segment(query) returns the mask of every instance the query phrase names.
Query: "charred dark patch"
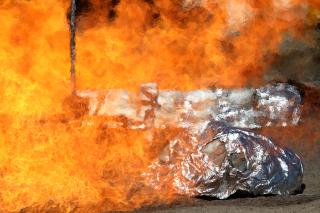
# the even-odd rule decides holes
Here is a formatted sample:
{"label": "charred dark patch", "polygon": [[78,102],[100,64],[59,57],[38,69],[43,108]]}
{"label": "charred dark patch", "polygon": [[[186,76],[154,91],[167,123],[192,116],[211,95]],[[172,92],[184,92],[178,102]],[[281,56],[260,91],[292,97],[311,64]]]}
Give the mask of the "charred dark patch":
{"label": "charred dark patch", "polygon": [[228,54],[233,54],[235,52],[234,43],[233,45],[232,41],[228,40],[223,40],[222,42],[221,40],[221,45],[222,51]]}
{"label": "charred dark patch", "polygon": [[316,29],[319,33],[320,31],[320,21],[316,26]]}
{"label": "charred dark patch", "polygon": [[147,26],[151,27],[155,27],[159,22],[161,18],[161,16],[159,12],[153,11],[148,12],[150,13],[147,23]]}
{"label": "charred dark patch", "polygon": [[120,2],[120,0],[111,0],[111,5],[113,6],[117,6]]}
{"label": "charred dark patch", "polygon": [[160,19],[160,13],[153,13],[152,16],[151,16],[153,20],[157,20]]}
{"label": "charred dark patch", "polygon": [[[91,5],[90,0],[77,0],[76,3],[76,21],[79,22],[79,17],[90,12],[91,9],[92,11],[92,3]],[[70,6],[68,9],[67,16],[67,20],[70,21],[71,10]]]}
{"label": "charred dark patch", "polygon": [[153,5],[155,4],[154,0],[142,0],[151,5]]}
{"label": "charred dark patch", "polygon": [[92,8],[92,5],[89,0],[77,0],[76,5],[77,9],[76,12],[76,16],[78,17],[84,14],[89,12]]}
{"label": "charred dark patch", "polygon": [[110,21],[114,21],[116,19],[117,15],[117,14],[116,10],[112,8],[112,9],[109,10],[108,13],[107,19]]}
{"label": "charred dark patch", "polygon": [[116,8],[119,5],[120,1],[121,0],[108,0],[104,2],[107,7],[107,21],[110,21],[111,22],[115,20],[118,16]]}

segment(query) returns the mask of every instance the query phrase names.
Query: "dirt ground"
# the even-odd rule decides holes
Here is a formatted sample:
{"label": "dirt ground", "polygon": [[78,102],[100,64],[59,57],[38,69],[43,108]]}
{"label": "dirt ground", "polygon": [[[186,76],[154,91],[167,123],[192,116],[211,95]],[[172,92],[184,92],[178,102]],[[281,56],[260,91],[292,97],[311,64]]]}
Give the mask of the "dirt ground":
{"label": "dirt ground", "polygon": [[227,200],[207,199],[192,198],[188,199],[185,198],[170,205],[156,206],[147,207],[134,211],[145,213],[153,212],[158,213],[191,213],[195,212],[199,213],[230,212],[235,212],[239,213],[246,212],[307,212],[320,212],[320,126],[319,122],[320,114],[320,90],[307,88],[305,92],[302,120],[301,124],[297,127],[282,129],[277,128],[271,129],[265,129],[261,131],[264,135],[269,136],[282,145],[290,148],[300,155],[303,161],[305,170],[304,175],[304,190],[302,194],[286,196],[268,196],[252,197],[237,195]]}

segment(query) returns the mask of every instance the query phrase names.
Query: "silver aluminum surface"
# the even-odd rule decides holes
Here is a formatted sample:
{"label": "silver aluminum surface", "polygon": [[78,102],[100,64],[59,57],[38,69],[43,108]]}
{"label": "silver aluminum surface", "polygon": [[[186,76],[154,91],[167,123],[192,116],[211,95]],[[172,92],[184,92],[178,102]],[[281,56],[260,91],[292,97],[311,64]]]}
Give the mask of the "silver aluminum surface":
{"label": "silver aluminum surface", "polygon": [[300,119],[301,109],[301,95],[296,87],[285,83],[271,84],[256,89],[252,88],[232,89],[216,89],[212,90],[208,89],[188,91],[168,90],[159,90],[155,83],[141,85],[140,93],[129,92],[123,89],[117,89],[101,91],[89,90],[76,92],[81,97],[89,99],[89,114],[93,116],[123,116],[132,121],[128,128],[136,129],[143,128],[153,128],[182,127],[186,128],[201,125],[211,120],[222,121],[226,122],[233,126],[244,128],[259,128],[265,126],[288,126],[297,125]]}
{"label": "silver aluminum surface", "polygon": [[209,196],[221,199],[225,199],[239,190],[245,191],[254,195],[263,195],[267,194],[284,195],[292,194],[301,187],[303,176],[303,167],[302,162],[298,155],[287,149],[278,147],[269,139],[252,131],[239,128],[231,127],[224,123],[214,121],[209,123],[203,131],[198,131],[190,130],[179,135],[166,146],[158,159],[150,166],[148,171],[143,174],[149,185],[155,189],[160,189],[165,190],[172,187],[180,194],[191,196]]}

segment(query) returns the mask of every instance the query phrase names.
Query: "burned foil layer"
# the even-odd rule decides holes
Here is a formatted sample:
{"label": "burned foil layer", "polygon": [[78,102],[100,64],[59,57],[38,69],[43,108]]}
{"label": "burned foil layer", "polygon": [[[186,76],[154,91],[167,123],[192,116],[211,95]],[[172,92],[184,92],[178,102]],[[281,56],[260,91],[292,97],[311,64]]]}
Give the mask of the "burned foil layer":
{"label": "burned foil layer", "polygon": [[254,132],[238,128],[228,126],[224,123],[214,121],[209,123],[203,132],[186,132],[181,134],[169,143],[164,149],[157,160],[150,166],[148,171],[143,174],[149,185],[155,189],[160,189],[164,190],[172,187],[180,194],[191,196],[208,196],[223,199],[227,198],[238,190],[245,191],[254,195],[263,195],[267,194],[282,195],[292,194],[301,187],[303,175],[303,166],[299,157],[294,153],[287,149],[278,147],[269,139]]}
{"label": "burned foil layer", "polygon": [[[153,83],[150,83],[141,85],[140,92],[136,93],[122,89],[117,89],[101,91],[88,90],[76,92],[80,97],[89,99],[89,115],[96,116],[116,117],[119,116],[126,119],[126,127],[134,129],[180,127],[186,128],[193,127],[197,124],[201,125],[210,120],[223,121],[233,126],[244,128],[259,128],[265,126],[282,126],[297,125],[300,119],[301,109],[301,95],[296,87],[285,83],[271,84],[260,88],[224,89],[208,89],[188,91],[168,90],[159,90],[157,84]],[[123,125],[119,122],[109,126],[117,127]]]}

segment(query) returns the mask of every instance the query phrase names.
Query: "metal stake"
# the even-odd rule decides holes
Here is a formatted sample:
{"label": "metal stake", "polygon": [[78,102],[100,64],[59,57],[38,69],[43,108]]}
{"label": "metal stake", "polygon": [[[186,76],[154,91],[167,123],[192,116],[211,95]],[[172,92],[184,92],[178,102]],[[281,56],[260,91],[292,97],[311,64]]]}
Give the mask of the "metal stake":
{"label": "metal stake", "polygon": [[75,65],[76,61],[76,43],[75,39],[76,33],[76,25],[75,21],[76,11],[76,0],[71,0],[70,22],[70,49],[71,65],[70,69],[71,81],[71,88],[72,94],[75,94],[76,92],[76,78],[75,73],[76,75],[76,69]]}

